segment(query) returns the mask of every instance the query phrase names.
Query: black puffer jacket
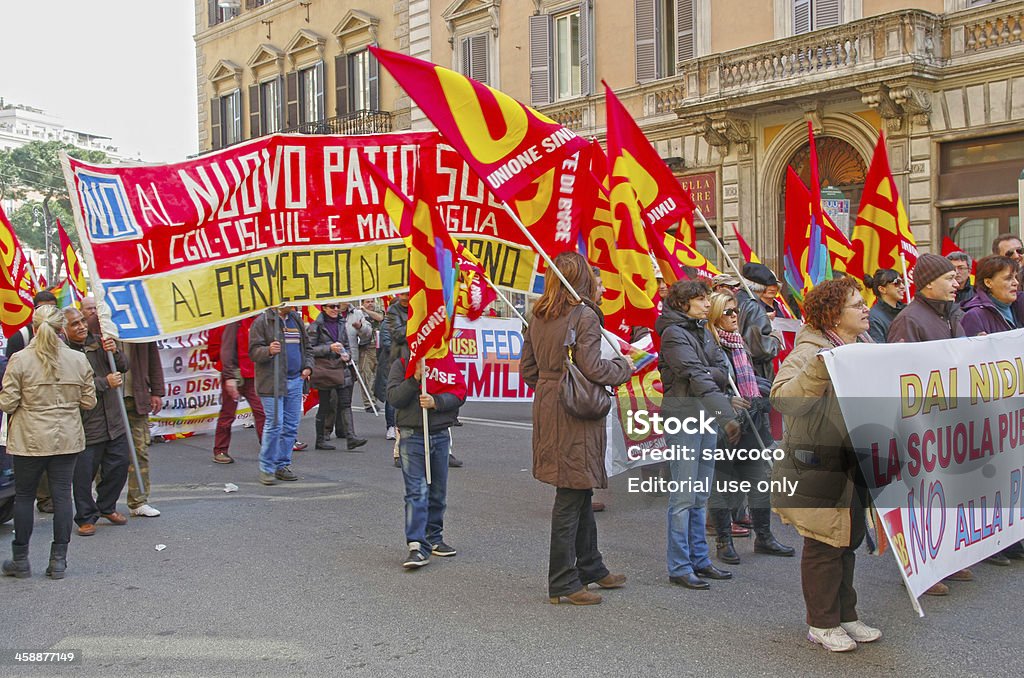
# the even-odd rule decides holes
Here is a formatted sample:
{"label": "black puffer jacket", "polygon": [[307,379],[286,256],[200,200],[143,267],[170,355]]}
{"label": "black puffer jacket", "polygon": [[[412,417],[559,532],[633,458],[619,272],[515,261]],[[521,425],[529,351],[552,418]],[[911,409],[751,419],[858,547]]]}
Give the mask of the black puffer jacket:
{"label": "black puffer jacket", "polygon": [[669,416],[692,416],[702,409],[718,419],[720,425],[736,416],[727,393],[729,368],[727,359],[707,328],[705,320],[698,320],[665,305],[661,315],[655,323],[655,329],[661,337],[661,350],[658,363],[664,388],[662,411]]}
{"label": "black puffer jacket", "polygon": [[[341,357],[331,351],[331,346],[335,341],[331,336],[326,325],[326,315],[322,312],[307,328],[306,332],[308,343],[314,359],[314,371],[316,371],[316,359],[329,359],[332,370],[343,364]],[[343,346],[345,352],[349,354],[348,367],[348,375],[341,387],[352,387],[355,379],[353,369],[349,339],[344,320],[339,317],[338,326],[338,340]]]}
{"label": "black puffer jacket", "polygon": [[738,318],[740,332],[749,352],[756,375],[769,380],[774,379],[775,374],[774,361],[782,347],[778,338],[772,334],[772,325],[765,306],[761,301],[750,296],[743,288],[736,292],[736,298],[739,314]]}

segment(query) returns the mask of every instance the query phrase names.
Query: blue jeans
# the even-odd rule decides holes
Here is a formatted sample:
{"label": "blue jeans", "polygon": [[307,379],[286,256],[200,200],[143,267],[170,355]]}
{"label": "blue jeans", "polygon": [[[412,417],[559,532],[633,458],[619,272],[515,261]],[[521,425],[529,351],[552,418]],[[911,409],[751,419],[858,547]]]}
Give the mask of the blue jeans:
{"label": "blue jeans", "polygon": [[[287,380],[287,394],[276,399],[272,396],[259,396],[265,412],[266,420],[262,438],[259,460],[260,471],[272,473],[291,464],[292,450],[297,438],[297,433],[302,411],[302,400],[304,380],[300,377]],[[280,402],[280,410],[275,409]]]}
{"label": "blue jeans", "polygon": [[718,434],[688,434],[680,432],[676,434],[666,434],[666,440],[670,445],[687,446],[691,451],[692,460],[678,459],[669,462],[673,481],[699,481],[707,487],[699,492],[693,490],[670,493],[669,498],[667,522],[667,560],[669,576],[682,576],[711,565],[705,531],[706,506],[715,465],[713,460],[703,461],[702,449],[715,449]]}
{"label": "blue jeans", "polygon": [[431,433],[429,438],[430,456],[431,484],[427,485],[425,474],[424,436],[422,431],[403,428],[400,443],[400,455],[405,486],[405,532],[407,544],[415,543],[424,554],[429,554],[432,546],[442,541],[443,521],[446,508],[446,495],[448,472],[448,456],[450,448],[450,436],[448,430]]}
{"label": "blue jeans", "polygon": [[386,427],[388,428],[392,428],[396,426],[396,411],[394,407],[389,403],[385,401],[384,408]]}

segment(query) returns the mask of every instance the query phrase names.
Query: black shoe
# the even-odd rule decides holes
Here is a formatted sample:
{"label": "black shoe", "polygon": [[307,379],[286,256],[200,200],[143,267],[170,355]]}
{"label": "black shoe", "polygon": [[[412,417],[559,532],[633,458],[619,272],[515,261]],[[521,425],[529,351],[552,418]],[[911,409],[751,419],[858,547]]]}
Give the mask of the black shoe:
{"label": "black shoe", "polygon": [[407,558],[403,563],[403,567],[407,569],[413,569],[422,567],[429,563],[429,557],[421,552],[418,547],[410,550]]}
{"label": "black shoe", "polygon": [[1010,559],[1020,560],[1024,560],[1024,545],[1020,542],[1018,542],[1005,549],[1002,553]]}
{"label": "black shoe", "polygon": [[401,461],[399,457],[394,457],[393,462],[394,460],[394,465],[397,469],[402,467]]}
{"label": "black shoe", "polygon": [[689,589],[698,590],[707,590],[710,588],[710,584],[693,573],[689,573],[681,576],[669,576],[670,583],[682,586]]}
{"label": "black shoe", "polygon": [[738,564],[741,562],[740,558],[734,548],[733,542],[731,538],[723,540],[720,539],[717,543],[717,556],[720,561],[729,564]]}
{"label": "black shoe", "polygon": [[996,553],[986,558],[985,562],[995,565],[1002,566],[1008,566],[1011,564],[1009,558],[1001,553]]}
{"label": "black shoe", "polygon": [[442,541],[431,546],[431,555],[442,557],[451,557],[456,555],[457,551],[452,547]]}
{"label": "black shoe", "polygon": [[37,501],[37,508],[39,512],[43,513],[54,514],[54,507],[52,499],[46,499]]}
{"label": "black shoe", "polygon": [[769,534],[765,537],[756,537],[754,545],[754,552],[776,556],[791,557],[795,555],[795,548],[780,543],[773,535]]}
{"label": "black shoe", "polygon": [[457,418],[459,417],[455,417],[453,424],[454,426],[459,427],[463,426],[463,423]]}
{"label": "black shoe", "polygon": [[318,441],[315,445],[315,449],[320,450],[335,450],[336,448],[335,446],[324,441]]}
{"label": "black shoe", "polygon": [[694,572],[702,578],[718,580],[727,580],[731,579],[733,575],[730,571],[720,569],[711,564],[704,568],[698,569]]}
{"label": "black shoe", "polygon": [[346,447],[347,451],[352,451],[366,444],[368,440],[354,437],[347,439],[347,443]]}
{"label": "black shoe", "polygon": [[449,454],[448,460],[448,464],[449,468],[459,468],[463,466],[464,462],[456,458],[453,454]]}

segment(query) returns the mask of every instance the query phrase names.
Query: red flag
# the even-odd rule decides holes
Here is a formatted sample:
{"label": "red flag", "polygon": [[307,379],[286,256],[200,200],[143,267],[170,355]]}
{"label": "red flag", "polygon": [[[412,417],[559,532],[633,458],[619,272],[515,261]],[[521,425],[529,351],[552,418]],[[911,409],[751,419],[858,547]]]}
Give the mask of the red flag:
{"label": "red flag", "polygon": [[[693,215],[696,209],[689,191],[683,187],[608,85],[603,82],[606,90],[607,140],[609,158],[613,177],[622,177],[631,184],[639,202],[643,225],[663,234],[674,226],[679,225],[677,238],[692,248],[695,242]],[[612,180],[613,192],[617,181]]]}
{"label": "red flag", "polygon": [[459,289],[454,311],[458,315],[464,315],[471,320],[481,317],[488,306],[496,300],[497,294],[491,285],[487,283],[486,275],[480,262],[471,252],[460,243],[455,241],[455,246],[459,275]]}
{"label": "red flag", "polygon": [[761,263],[760,259],[740,233],[735,224],[732,225],[737,243],[744,261],[748,263]]}
{"label": "red flag", "polygon": [[[883,137],[880,133],[866,179],[862,198],[852,236],[852,244],[862,271],[867,274],[872,274],[881,267],[901,271],[909,283],[908,271],[912,270],[917,260],[918,252],[908,218],[891,173]],[[866,290],[866,297],[871,295],[870,290]]]}
{"label": "red flag", "polygon": [[81,267],[80,263],[67,234],[63,228],[61,223],[58,218],[57,223],[57,227],[61,250],[64,258],[66,275],[67,279],[70,284],[69,289],[75,297],[75,301],[79,301],[86,295],[87,285]]}
{"label": "red flag", "polygon": [[458,152],[464,157],[498,197],[509,202],[533,181],[559,165],[563,159],[587,147],[587,142],[573,132],[540,113],[503,93],[449,69],[409,56],[371,46],[371,52],[399,83]]}
{"label": "red flag", "polygon": [[0,206],[0,312],[0,322],[4,335],[8,337],[30,323],[33,310],[32,302],[34,282],[30,273],[30,263],[24,254],[13,228]]}
{"label": "red flag", "polygon": [[[941,248],[941,255],[945,257],[954,252],[962,252],[966,254],[966,252],[956,245],[954,241],[947,236],[944,236]],[[977,263],[977,259],[971,258],[971,268],[970,281],[972,285],[975,283],[975,279]]]}

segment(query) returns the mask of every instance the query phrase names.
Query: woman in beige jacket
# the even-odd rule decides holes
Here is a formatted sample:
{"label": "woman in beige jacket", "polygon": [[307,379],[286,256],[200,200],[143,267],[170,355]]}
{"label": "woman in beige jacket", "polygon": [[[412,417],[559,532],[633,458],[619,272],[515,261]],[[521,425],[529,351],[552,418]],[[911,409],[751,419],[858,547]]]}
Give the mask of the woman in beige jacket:
{"label": "woman in beige jacket", "polygon": [[39,306],[33,314],[34,337],[28,346],[11,357],[0,389],[0,409],[9,414],[8,453],[12,455],[16,487],[15,510],[15,538],[12,544],[13,559],[2,563],[2,570],[5,575],[23,578],[30,577],[28,550],[33,527],[33,505],[39,480],[43,472],[47,472],[54,505],[53,539],[47,576],[56,579],[63,578],[73,518],[72,481],[77,454],[86,447],[80,409],[92,409],[97,403],[92,371],[84,355],[67,348],[60,336],[64,322],[64,315],[55,306]]}

